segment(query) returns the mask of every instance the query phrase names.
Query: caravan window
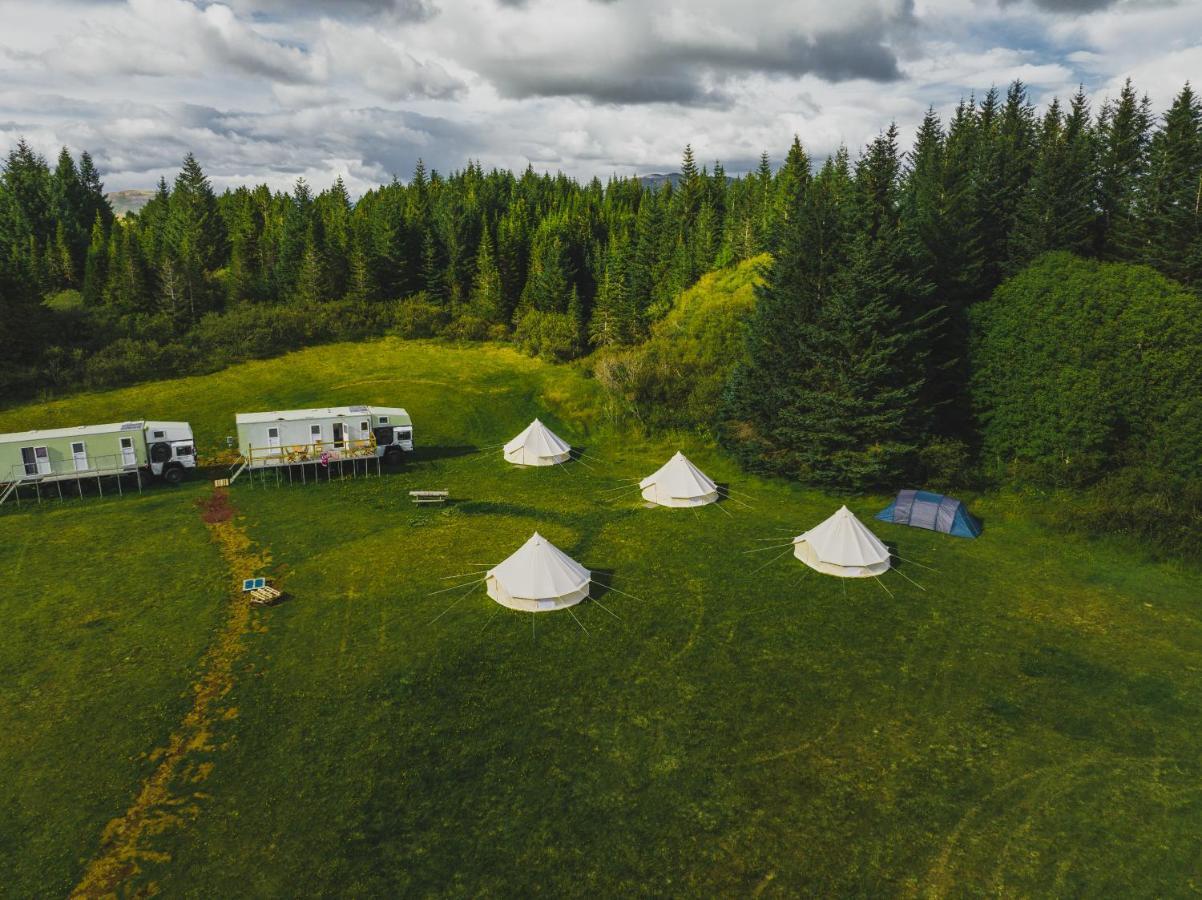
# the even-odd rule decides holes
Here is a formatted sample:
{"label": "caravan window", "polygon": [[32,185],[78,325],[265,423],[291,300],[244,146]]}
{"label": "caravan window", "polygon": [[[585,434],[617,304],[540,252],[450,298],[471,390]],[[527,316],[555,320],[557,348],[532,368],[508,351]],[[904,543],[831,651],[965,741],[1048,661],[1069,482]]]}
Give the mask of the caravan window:
{"label": "caravan window", "polygon": [[268,438],[279,438],[279,431],[278,427],[268,427]]}
{"label": "caravan window", "polygon": [[381,425],[389,424],[389,416],[380,416],[378,420]]}
{"label": "caravan window", "polygon": [[165,432],[157,430],[153,432],[153,439],[161,439],[165,437]]}

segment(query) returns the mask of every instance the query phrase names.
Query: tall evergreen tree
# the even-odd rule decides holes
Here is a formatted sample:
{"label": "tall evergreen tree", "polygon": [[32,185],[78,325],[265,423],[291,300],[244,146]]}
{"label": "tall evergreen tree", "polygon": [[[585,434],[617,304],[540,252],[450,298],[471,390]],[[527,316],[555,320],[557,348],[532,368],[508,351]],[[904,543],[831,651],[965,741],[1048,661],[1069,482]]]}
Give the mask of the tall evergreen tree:
{"label": "tall evergreen tree", "polygon": [[1117,100],[1106,104],[1100,115],[1097,129],[1099,149],[1098,168],[1099,216],[1095,249],[1103,258],[1118,259],[1128,257],[1139,241],[1135,206],[1147,164],[1147,149],[1152,120],[1149,98],[1138,99],[1130,79],[1127,79]]}
{"label": "tall evergreen tree", "polygon": [[471,295],[471,305],[474,313],[491,322],[503,322],[504,306],[501,275],[495,259],[489,229],[485,227],[480,239],[476,257],[474,276]]}
{"label": "tall evergreen tree", "polygon": [[572,285],[571,275],[567,267],[562,239],[556,231],[545,229],[536,239],[532,252],[529,276],[519,306],[519,313],[532,309],[542,312],[566,312]]}
{"label": "tall evergreen tree", "polygon": [[1148,171],[1140,194],[1139,213],[1143,221],[1142,229],[1141,256],[1166,274],[1194,288],[1202,287],[1202,104],[1188,83],[1177,96],[1151,140],[1148,155]]}
{"label": "tall evergreen tree", "polygon": [[193,155],[188,153],[170,195],[165,230],[165,252],[170,257],[173,291],[179,292],[170,299],[169,306],[179,314],[184,314],[186,323],[193,323],[203,314],[219,306],[218,288],[213,276],[225,261],[227,235],[217,207],[216,197],[207,178]]}
{"label": "tall evergreen tree", "polygon": [[108,243],[102,222],[98,214],[93,223],[89,245],[87,250],[82,294],[85,305],[98,306],[103,302],[108,262]]}
{"label": "tall evergreen tree", "polygon": [[1097,196],[1095,150],[1087,100],[1082,88],[1073,99],[1069,114],[1062,117],[1058,100],[1053,101],[1044,117],[1039,137],[1037,155],[1030,180],[1018,208],[1013,230],[1010,235],[1010,256],[1008,270],[1012,272],[1021,269],[1042,253],[1059,249],[1079,253],[1089,252],[1096,239],[1096,206]]}

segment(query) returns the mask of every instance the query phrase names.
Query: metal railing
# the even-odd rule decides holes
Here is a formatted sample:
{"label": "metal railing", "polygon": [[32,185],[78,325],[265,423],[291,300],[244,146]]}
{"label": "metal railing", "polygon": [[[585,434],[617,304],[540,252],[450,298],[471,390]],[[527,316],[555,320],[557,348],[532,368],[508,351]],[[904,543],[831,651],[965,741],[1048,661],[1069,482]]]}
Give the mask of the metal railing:
{"label": "metal railing", "polygon": [[135,458],[133,462],[126,462],[123,453],[94,455],[87,454],[83,468],[79,467],[73,456],[55,461],[47,459],[37,460],[32,463],[19,463],[12,466],[6,477],[0,478],[0,483],[17,482],[30,482],[102,475],[117,474],[139,468],[141,464]]}
{"label": "metal railing", "polygon": [[319,441],[308,444],[290,444],[277,447],[247,447],[245,458],[248,467],[254,468],[300,464],[336,462],[346,460],[369,458],[376,455],[377,444],[374,435],[361,439],[346,439],[342,441]]}

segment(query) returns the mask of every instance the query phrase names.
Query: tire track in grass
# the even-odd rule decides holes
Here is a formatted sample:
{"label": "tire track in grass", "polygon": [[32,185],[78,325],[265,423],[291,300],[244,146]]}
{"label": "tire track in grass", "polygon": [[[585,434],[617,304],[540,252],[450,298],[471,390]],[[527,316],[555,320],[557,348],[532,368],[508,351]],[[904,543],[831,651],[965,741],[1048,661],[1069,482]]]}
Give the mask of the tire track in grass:
{"label": "tire track in grass", "polygon": [[[201,661],[199,675],[191,687],[194,703],[165,744],[152,752],[149,758],[158,764],[124,814],[110,821],[103,831],[98,852],[89,863],[70,897],[150,896],[158,891],[153,882],[134,890],[131,882],[141,874],[143,862],[166,863],[171,857],[153,847],[155,836],[185,826],[200,814],[199,801],[205,796],[194,787],[207,778],[213,767],[211,759],[197,758],[217,749],[212,740],[217,723],[236,717],[237,708],[221,706],[234,683],[234,666],[245,651],[243,637],[257,628],[249,604],[238,590],[231,588],[226,620]],[[234,519],[235,510],[225,491],[215,490],[209,498],[198,502],[203,519],[234,580],[264,572],[270,560],[268,553],[257,547]]]}

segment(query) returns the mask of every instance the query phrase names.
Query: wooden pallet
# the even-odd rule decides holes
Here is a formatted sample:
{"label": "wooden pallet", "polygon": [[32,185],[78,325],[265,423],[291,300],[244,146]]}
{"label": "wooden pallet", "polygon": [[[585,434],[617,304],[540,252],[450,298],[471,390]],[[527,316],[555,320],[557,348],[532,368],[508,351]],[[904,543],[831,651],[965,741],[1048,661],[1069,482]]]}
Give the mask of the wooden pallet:
{"label": "wooden pallet", "polygon": [[260,606],[272,604],[282,596],[282,592],[274,587],[268,586],[255,589],[249,592],[251,604]]}

